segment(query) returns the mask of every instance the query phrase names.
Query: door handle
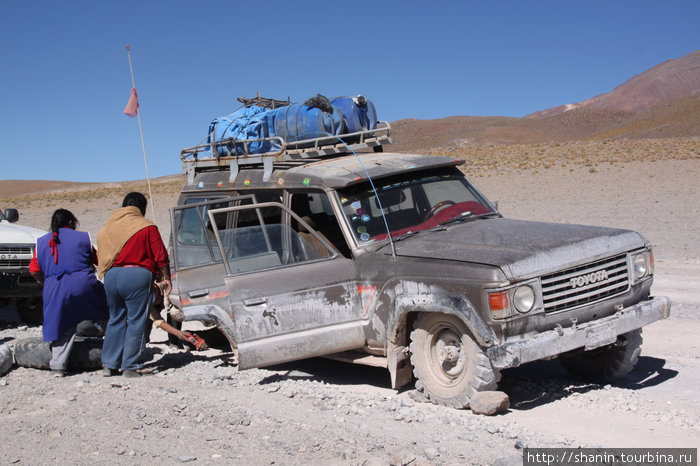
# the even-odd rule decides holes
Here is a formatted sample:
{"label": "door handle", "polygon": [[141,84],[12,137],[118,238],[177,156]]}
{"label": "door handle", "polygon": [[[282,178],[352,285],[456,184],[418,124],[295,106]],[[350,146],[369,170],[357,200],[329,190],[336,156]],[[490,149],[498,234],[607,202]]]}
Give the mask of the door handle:
{"label": "door handle", "polygon": [[188,292],[188,296],[191,298],[197,298],[205,296],[209,294],[209,290],[207,289],[203,289],[199,290],[195,290]]}
{"label": "door handle", "polygon": [[247,306],[255,306],[265,304],[267,303],[267,298],[263,297],[260,297],[256,298],[252,298],[243,300],[244,305]]}

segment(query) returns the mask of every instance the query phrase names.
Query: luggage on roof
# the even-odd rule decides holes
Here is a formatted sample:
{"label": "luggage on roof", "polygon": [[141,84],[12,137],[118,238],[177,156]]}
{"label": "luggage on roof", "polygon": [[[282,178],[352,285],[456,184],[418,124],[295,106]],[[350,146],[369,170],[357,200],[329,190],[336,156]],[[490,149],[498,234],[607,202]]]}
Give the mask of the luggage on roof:
{"label": "luggage on roof", "polygon": [[217,155],[259,154],[279,150],[282,143],[296,142],[296,147],[304,147],[299,141],[336,136],[375,129],[377,125],[376,110],[373,103],[363,96],[327,98],[318,94],[303,103],[296,103],[278,106],[286,102],[269,99],[264,99],[259,96],[255,99],[238,99],[245,104],[250,104],[226,116],[214,119],[210,124],[206,143],[211,144],[227,140],[236,140],[230,146],[217,145]]}

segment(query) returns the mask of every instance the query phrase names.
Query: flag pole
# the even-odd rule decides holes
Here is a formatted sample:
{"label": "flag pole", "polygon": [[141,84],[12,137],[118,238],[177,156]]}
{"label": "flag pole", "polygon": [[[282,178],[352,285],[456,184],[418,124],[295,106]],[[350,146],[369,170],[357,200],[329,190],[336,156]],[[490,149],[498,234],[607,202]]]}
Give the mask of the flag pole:
{"label": "flag pole", "polygon": [[[150,180],[148,165],[141,122],[140,113],[137,108],[137,114],[139,126],[140,134],[145,166],[147,183],[148,187],[149,197],[149,202],[151,206],[151,210],[154,224],[156,220],[155,212]],[[135,88],[135,83],[132,63],[130,53],[130,45],[126,45],[126,49],[128,57],[130,69],[132,84],[132,88],[136,89]]]}

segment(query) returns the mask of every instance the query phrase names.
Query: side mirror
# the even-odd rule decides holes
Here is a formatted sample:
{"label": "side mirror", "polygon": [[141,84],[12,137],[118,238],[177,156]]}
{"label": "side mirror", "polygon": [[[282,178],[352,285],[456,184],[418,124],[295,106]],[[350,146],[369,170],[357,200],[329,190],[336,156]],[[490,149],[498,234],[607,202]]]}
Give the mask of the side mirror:
{"label": "side mirror", "polygon": [[499,207],[499,201],[493,201],[492,203],[496,210],[498,211]]}
{"label": "side mirror", "polygon": [[18,213],[17,209],[13,209],[9,208],[5,210],[4,215],[7,220],[11,223],[14,223],[18,221],[19,217],[19,213]]}

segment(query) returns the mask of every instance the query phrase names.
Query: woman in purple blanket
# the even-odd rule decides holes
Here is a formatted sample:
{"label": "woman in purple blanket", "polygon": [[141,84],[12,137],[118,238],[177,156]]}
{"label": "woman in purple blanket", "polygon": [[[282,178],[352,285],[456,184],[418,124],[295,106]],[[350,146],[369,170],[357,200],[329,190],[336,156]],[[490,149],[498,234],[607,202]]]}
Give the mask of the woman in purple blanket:
{"label": "woman in purple blanket", "polygon": [[76,231],[78,224],[76,217],[67,209],[57,209],[52,216],[50,232],[38,239],[34,257],[30,264],[30,272],[37,281],[43,284],[43,340],[50,343],[51,352],[50,369],[59,376],[65,375],[71,350],[75,339],[77,323],[85,320],[104,321],[110,318],[104,288],[94,275],[97,257],[90,238],[89,233]]}

